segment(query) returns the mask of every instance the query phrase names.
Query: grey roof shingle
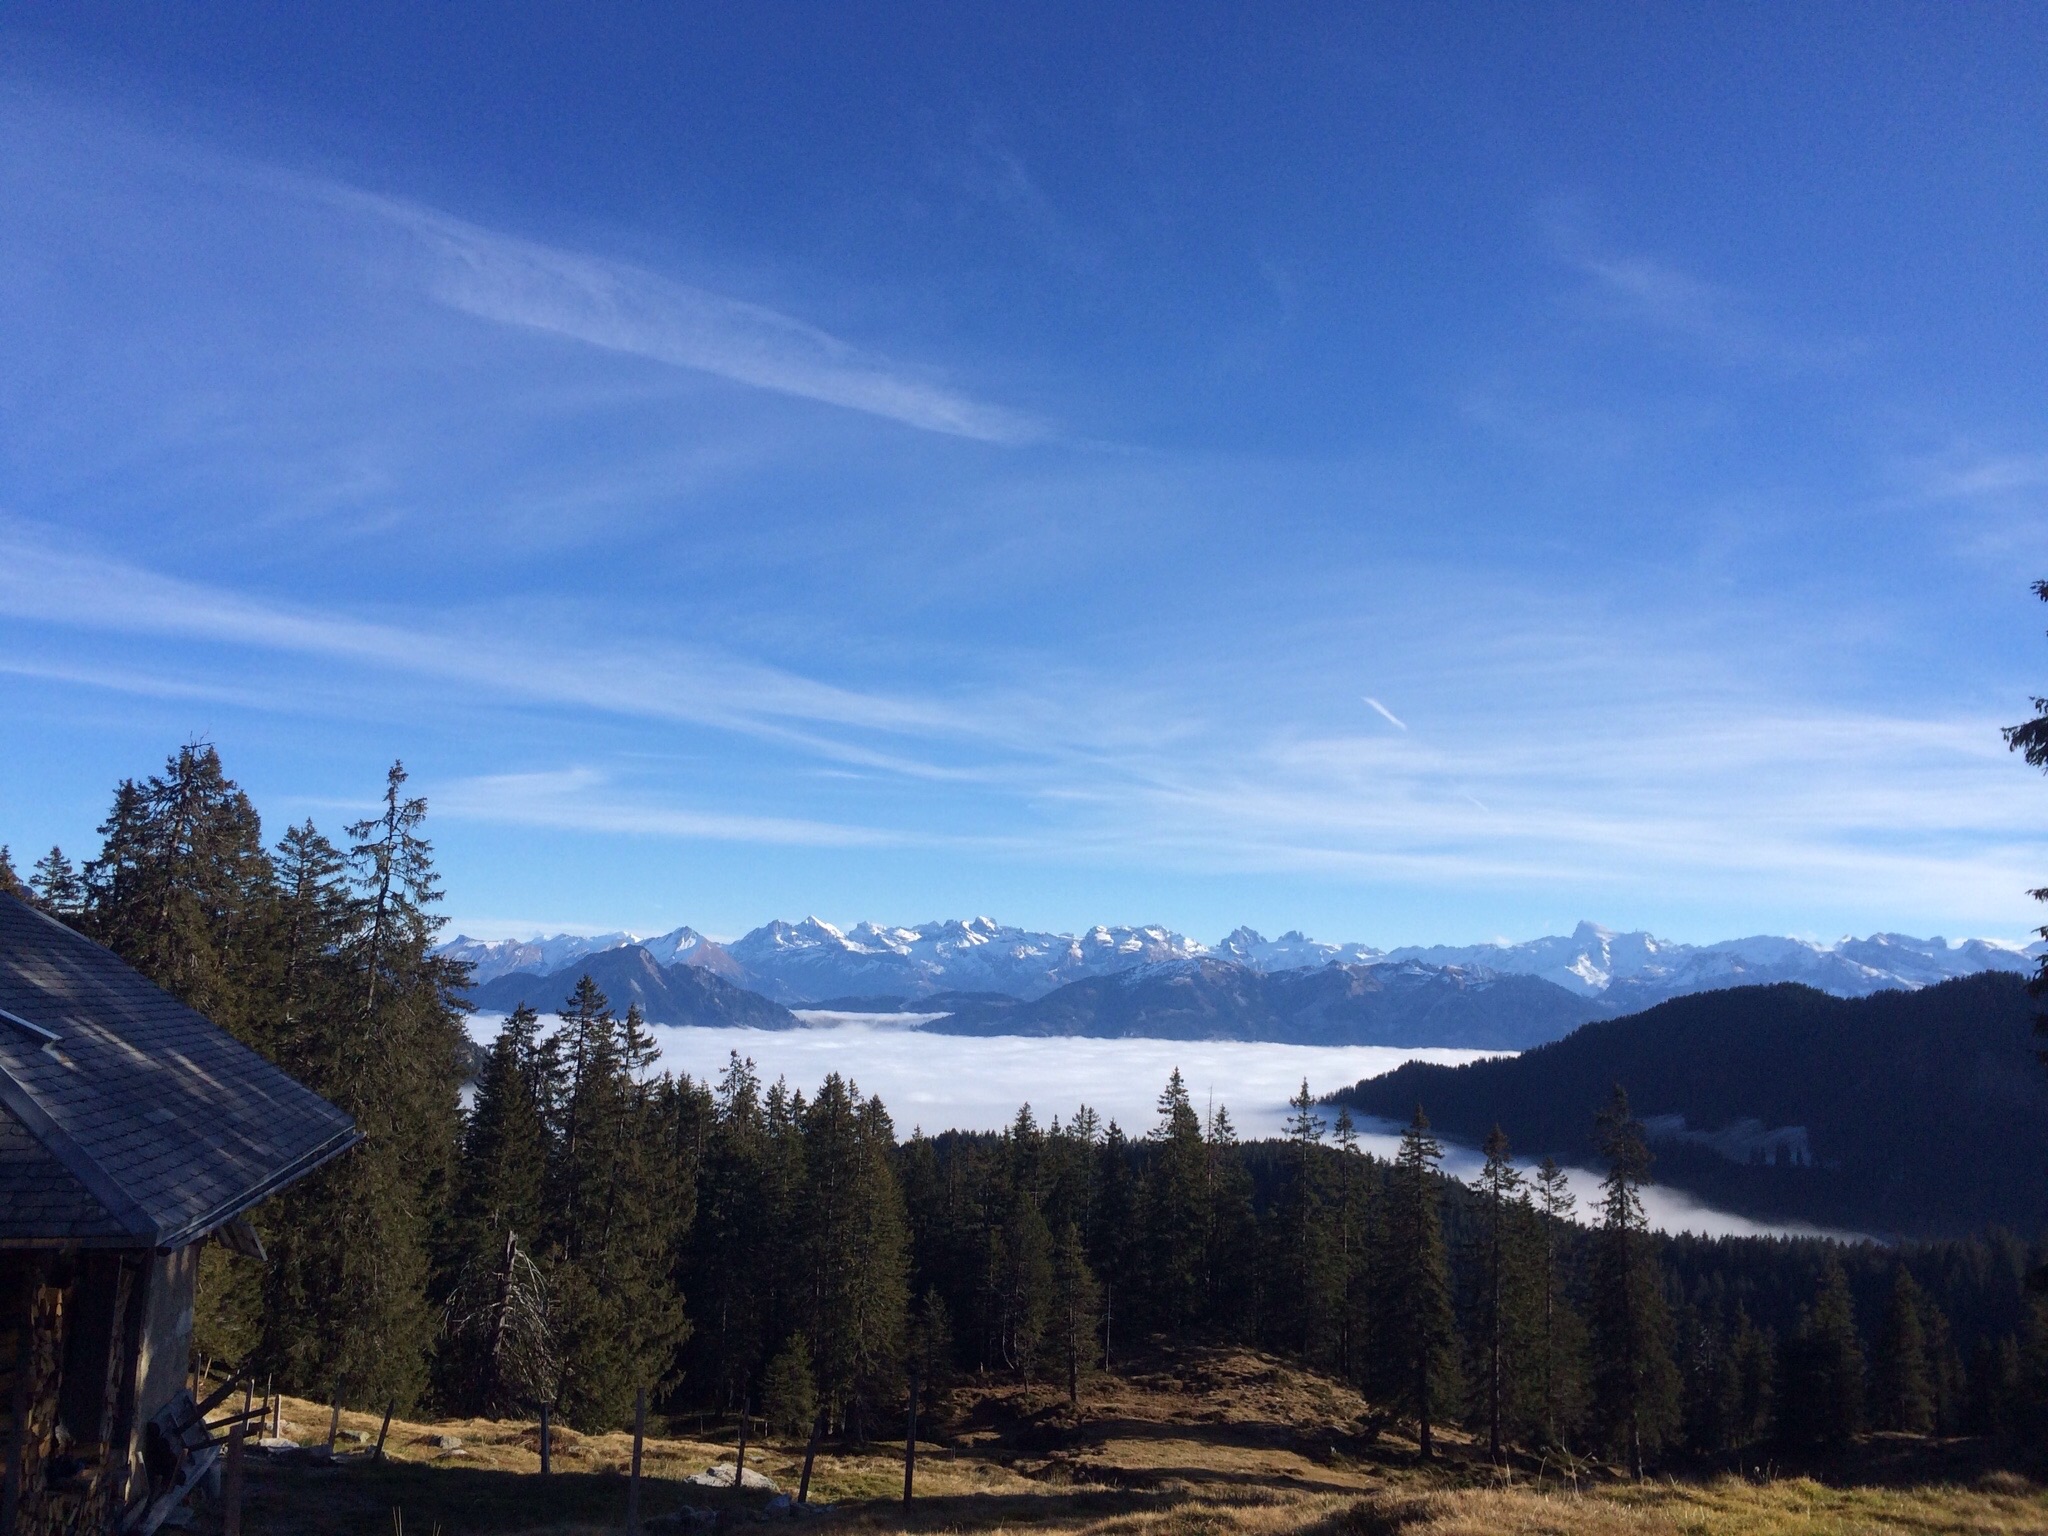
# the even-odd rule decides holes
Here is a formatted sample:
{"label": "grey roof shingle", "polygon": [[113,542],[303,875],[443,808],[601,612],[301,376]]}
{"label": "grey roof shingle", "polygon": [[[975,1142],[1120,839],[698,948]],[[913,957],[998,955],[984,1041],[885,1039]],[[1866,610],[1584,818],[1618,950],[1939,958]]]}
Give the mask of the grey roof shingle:
{"label": "grey roof shingle", "polygon": [[178,1246],[195,1240],[352,1145],[358,1138],[350,1118],[100,947],[12,896],[0,894],[0,1011],[59,1037],[58,1044],[0,1018],[0,1246]]}

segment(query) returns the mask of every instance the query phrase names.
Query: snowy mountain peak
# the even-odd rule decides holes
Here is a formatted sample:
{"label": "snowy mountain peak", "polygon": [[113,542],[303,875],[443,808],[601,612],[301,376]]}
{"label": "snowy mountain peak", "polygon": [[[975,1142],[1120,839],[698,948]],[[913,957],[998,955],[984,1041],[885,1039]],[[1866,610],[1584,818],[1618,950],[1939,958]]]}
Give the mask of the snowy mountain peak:
{"label": "snowy mountain peak", "polygon": [[1085,977],[1194,962],[1234,964],[1264,973],[1393,962],[1400,970],[1536,976],[1613,1008],[1637,1008],[1683,993],[1759,982],[1798,981],[1847,997],[1894,987],[1913,988],[1984,970],[2030,971],[2045,947],[1990,940],[1951,941],[1886,932],[1824,944],[1781,936],[1757,935],[1705,945],[1682,944],[1582,921],[1571,932],[1513,944],[1406,946],[1386,952],[1365,944],[1316,941],[1297,929],[1273,939],[1242,925],[1212,948],[1160,925],[1092,927],[1076,935],[1011,928],[983,915],[901,927],[862,922],[844,931],[812,915],[795,924],[773,920],[724,947],[686,926],[646,941],[628,932],[489,941],[457,937],[438,951],[471,962],[479,984],[516,970],[551,975],[587,955],[639,942],[660,965],[697,965],[788,1004],[843,997],[914,998],[947,991],[994,992],[1030,999]]}

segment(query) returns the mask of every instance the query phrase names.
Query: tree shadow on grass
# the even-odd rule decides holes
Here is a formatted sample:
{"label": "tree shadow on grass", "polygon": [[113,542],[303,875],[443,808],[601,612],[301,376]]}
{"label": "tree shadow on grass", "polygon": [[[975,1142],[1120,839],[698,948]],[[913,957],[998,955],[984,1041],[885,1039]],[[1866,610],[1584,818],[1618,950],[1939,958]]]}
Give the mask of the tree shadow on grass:
{"label": "tree shadow on grass", "polygon": [[[402,1511],[406,1536],[498,1536],[580,1526],[621,1529],[626,1515],[627,1479],[619,1473],[558,1473],[545,1478],[529,1472],[387,1461],[340,1467],[289,1465],[252,1468],[245,1496],[245,1528],[269,1536],[355,1536],[392,1530],[392,1510]],[[907,1509],[898,1499],[847,1500],[815,1511],[795,1527],[969,1530],[1076,1524],[1165,1511],[1193,1502],[1258,1502],[1262,1490],[1320,1491],[1301,1481],[1188,1468],[1147,1470],[1146,1482],[1165,1486],[1048,1485],[1043,1492],[944,1493],[917,1497]],[[668,1479],[643,1478],[641,1516],[650,1521],[686,1508],[718,1511],[720,1529],[752,1523],[791,1525],[790,1516],[766,1514],[769,1495],[703,1488]]]}

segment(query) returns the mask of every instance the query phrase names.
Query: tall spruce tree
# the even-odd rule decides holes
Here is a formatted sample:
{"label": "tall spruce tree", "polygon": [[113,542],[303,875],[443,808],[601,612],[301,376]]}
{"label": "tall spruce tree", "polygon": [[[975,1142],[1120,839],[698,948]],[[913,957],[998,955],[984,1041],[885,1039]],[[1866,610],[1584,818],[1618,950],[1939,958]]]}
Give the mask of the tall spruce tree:
{"label": "tall spruce tree", "polygon": [[1289,1102],[1292,1111],[1286,1125],[1288,1182],[1283,1190],[1272,1251],[1275,1262],[1274,1289],[1280,1343],[1308,1363],[1319,1363],[1333,1356],[1335,1293],[1339,1281],[1334,1260],[1323,1182],[1323,1139],[1327,1124],[1304,1077],[1297,1094]]}
{"label": "tall spruce tree", "polygon": [[1010,1187],[1006,1210],[991,1237],[992,1270],[989,1283],[994,1351],[1000,1364],[1028,1384],[1038,1367],[1055,1309],[1053,1240],[1030,1184],[1021,1180]]}
{"label": "tall spruce tree", "polygon": [[1840,1448],[1861,1429],[1864,1405],[1865,1367],[1848,1280],[1838,1260],[1830,1254],[1820,1273],[1812,1303],[1803,1313],[1798,1330],[1783,1343],[1779,1376],[1778,1419],[1780,1437],[1793,1443]]}
{"label": "tall spruce tree", "polygon": [[836,1073],[828,1076],[803,1115],[805,1181],[800,1203],[802,1247],[799,1257],[810,1336],[822,1400],[855,1442],[865,1439],[870,1426],[893,1404],[903,1362],[907,1303],[906,1219],[890,1156],[894,1133],[878,1101],[862,1102],[853,1086]]}
{"label": "tall spruce tree", "polygon": [[1348,1108],[1340,1105],[1333,1123],[1332,1138],[1338,1154],[1334,1171],[1335,1318],[1336,1332],[1335,1363],[1340,1377],[1348,1382],[1357,1380],[1360,1363],[1358,1347],[1366,1332],[1365,1302],[1371,1281],[1368,1259],[1366,1197],[1366,1167],[1356,1127]]}
{"label": "tall spruce tree", "polygon": [[777,1216],[769,1196],[770,1137],[755,1062],[733,1052],[713,1091],[713,1116],[706,1135],[698,1182],[697,1219],[685,1281],[696,1323],[691,1355],[694,1379],[711,1386],[722,1409],[736,1409],[771,1346],[769,1304],[774,1290],[763,1283],[774,1260],[771,1250],[771,1226]]}
{"label": "tall spruce tree", "polygon": [[1159,1100],[1159,1119],[1149,1139],[1144,1188],[1145,1263],[1141,1272],[1148,1294],[1152,1322],[1177,1337],[1187,1337],[1201,1318],[1207,1245],[1209,1162],[1201,1121],[1193,1107],[1181,1073],[1175,1067]]}
{"label": "tall spruce tree", "polygon": [[1205,1162],[1203,1288],[1199,1312],[1205,1328],[1212,1336],[1249,1339],[1257,1336],[1261,1310],[1261,1228],[1255,1208],[1255,1189],[1226,1106],[1218,1104],[1210,1113],[1204,1139]]}
{"label": "tall spruce tree", "polygon": [[[441,1241],[460,1130],[459,1088],[467,1052],[459,1001],[469,968],[431,952],[442,920],[432,909],[441,900],[430,845],[420,834],[426,802],[403,794],[405,770],[395,763],[386,777],[382,812],[348,828],[346,887],[336,925],[317,955],[309,945],[303,957],[322,976],[293,1032],[308,1084],[354,1117],[365,1143],[290,1191],[280,1218],[291,1236],[271,1271],[264,1346],[282,1379],[306,1393],[334,1393],[363,1405],[412,1404],[425,1386],[439,1321],[431,1293],[433,1247]],[[319,849],[309,848],[313,885],[322,886]]]}
{"label": "tall spruce tree", "polygon": [[564,1218],[557,1230],[552,1277],[562,1364],[558,1401],[566,1419],[582,1428],[616,1428],[630,1416],[637,1389],[659,1390],[670,1377],[674,1353],[688,1335],[681,1298],[671,1282],[676,1222],[681,1207],[667,1129],[661,1122],[662,1092],[647,1076],[655,1052],[635,1005],[619,1020],[604,1006],[593,1022],[573,1014],[562,1027],[585,1032],[582,1061],[566,1116],[577,1135],[560,1153]]}
{"label": "tall spruce tree", "polygon": [[33,895],[20,878],[13,862],[10,847],[0,843],[0,894],[6,894],[24,900],[33,900]]}
{"label": "tall spruce tree", "polygon": [[1474,1406],[1486,1426],[1490,1458],[1499,1464],[1510,1439],[1519,1438],[1532,1415],[1529,1410],[1535,1382],[1534,1300],[1539,1290],[1537,1243],[1541,1241],[1522,1176],[1512,1163],[1507,1136],[1495,1125],[1484,1145],[1485,1162],[1474,1188],[1480,1205],[1474,1325],[1469,1343],[1474,1379],[1481,1399]]}
{"label": "tall spruce tree", "polygon": [[1389,1181],[1379,1259],[1375,1266],[1379,1287],[1375,1308],[1378,1395],[1416,1422],[1419,1455],[1426,1460],[1435,1456],[1434,1423],[1456,1401],[1455,1330],[1447,1252],[1438,1210],[1442,1150],[1420,1105],[1404,1133]]}
{"label": "tall spruce tree", "polygon": [[936,1402],[950,1385],[953,1377],[955,1344],[951,1313],[936,1287],[927,1287],[911,1314],[909,1322],[909,1362],[917,1377],[922,1403]]}
{"label": "tall spruce tree", "polygon": [[1923,1312],[1928,1301],[1905,1264],[1896,1266],[1874,1364],[1872,1394],[1876,1422],[1884,1429],[1916,1434],[1928,1434],[1936,1424],[1936,1397],[1934,1377],[1929,1361]]}
{"label": "tall spruce tree", "polygon": [[1776,1342],[1769,1329],[1755,1327],[1745,1307],[1738,1302],[1730,1346],[1738,1377],[1738,1402],[1731,1439],[1736,1447],[1757,1443],[1769,1433],[1775,1417],[1776,1376],[1775,1371]]}
{"label": "tall spruce tree", "polygon": [[1697,1455],[1712,1455],[1739,1447],[1737,1428],[1741,1413],[1742,1384],[1740,1370],[1724,1308],[1718,1296],[1679,1306],[1675,1314],[1676,1359],[1681,1380],[1683,1442]]}
{"label": "tall spruce tree", "polygon": [[1133,1167],[1133,1151],[1120,1126],[1111,1120],[1097,1156],[1099,1172],[1090,1247],[1096,1272],[1103,1285],[1101,1333],[1103,1369],[1114,1370],[1117,1357],[1119,1318],[1128,1332],[1129,1316],[1140,1290],[1142,1194]]}
{"label": "tall spruce tree", "polygon": [[1539,1426],[1545,1445],[1567,1449],[1585,1408],[1584,1327],[1570,1298],[1566,1269],[1567,1246],[1572,1233],[1576,1201],[1566,1174],[1554,1158],[1546,1157],[1534,1175],[1541,1246],[1539,1261],[1535,1347],[1537,1388],[1540,1403]]}
{"label": "tall spruce tree", "polygon": [[348,1003],[341,951],[354,915],[341,852],[309,821],[289,828],[272,852],[277,894],[273,907],[264,992],[267,1033],[273,1055],[290,1070],[310,1078],[333,1081],[341,1069],[340,1051],[346,1036],[335,1024]]}
{"label": "tall spruce tree", "polygon": [[559,1370],[545,1279],[531,1258],[541,1242],[541,1214],[548,1145],[538,1014],[523,1002],[505,1022],[478,1078],[473,1107],[466,1120],[450,1211],[455,1275],[435,1372],[441,1398],[462,1413],[498,1415],[543,1397],[551,1401]]}
{"label": "tall spruce tree", "polygon": [[[246,1043],[264,1046],[255,994],[272,895],[271,872],[256,811],[246,795],[226,774],[215,747],[194,742],[171,756],[162,774],[119,786],[112,812],[101,827],[103,850],[86,868],[81,919],[87,931],[154,982]],[[51,892],[46,899],[59,915],[71,899],[62,854],[53,848],[48,870],[37,866]]]}
{"label": "tall spruce tree", "polygon": [[1591,1327],[1594,1414],[1606,1449],[1621,1458],[1638,1479],[1678,1425],[1680,1410],[1679,1377],[1671,1355],[1669,1311],[1639,1192],[1648,1180],[1650,1157],[1641,1126],[1631,1115],[1625,1091],[1617,1084],[1609,1104],[1598,1117],[1599,1145],[1610,1168],[1603,1183],[1600,1226],[1595,1240]]}
{"label": "tall spruce tree", "polygon": [[1094,1366],[1099,1288],[1089,1266],[1078,1225],[1070,1223],[1063,1228],[1055,1246],[1052,1269],[1054,1324],[1070,1405],[1077,1405],[1081,1374]]}

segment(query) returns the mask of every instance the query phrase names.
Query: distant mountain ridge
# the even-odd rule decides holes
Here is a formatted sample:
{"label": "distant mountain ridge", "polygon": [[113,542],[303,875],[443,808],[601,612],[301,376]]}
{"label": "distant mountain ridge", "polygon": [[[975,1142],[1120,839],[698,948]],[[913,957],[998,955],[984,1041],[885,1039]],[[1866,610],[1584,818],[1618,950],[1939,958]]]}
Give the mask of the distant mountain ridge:
{"label": "distant mountain ridge", "polygon": [[893,997],[912,1003],[939,993],[996,993],[1031,1002],[1078,981],[1170,962],[1214,960],[1265,973],[1403,962],[1502,976],[1535,977],[1603,1006],[1589,1016],[1644,1008],[1672,997],[1732,986],[1797,981],[1836,996],[1855,997],[1894,988],[1911,990],[1963,975],[2033,969],[2043,948],[1973,938],[1959,943],[1887,933],[1825,945],[1791,938],[1759,936],[1695,946],[1581,922],[1572,933],[1512,944],[1406,946],[1384,951],[1362,944],[1332,944],[1291,931],[1273,940],[1242,926],[1212,948],[1161,926],[1097,927],[1075,935],[1029,931],[981,917],[892,928],[865,922],[843,931],[814,917],[792,924],[775,920],[724,946],[686,926],[650,939],[628,933],[491,941],[456,937],[438,951],[471,962],[480,987],[510,973],[551,974],[592,955],[638,946],[659,964],[700,968],[790,1007],[843,997]]}
{"label": "distant mountain ridge", "polygon": [[782,1029],[799,1027],[800,1021],[785,1007],[728,980],[706,966],[685,961],[663,965],[651,949],[637,944],[579,956],[552,973],[512,972],[472,987],[469,1000],[478,1010],[507,1013],[524,1002],[545,1015],[560,1009],[582,975],[588,974],[619,1013],[636,1004],[649,1023]]}
{"label": "distant mountain ridge", "polygon": [[1303,1045],[1373,1045],[1518,1050],[1556,1039],[1606,1010],[1598,1001],[1580,998],[1540,978],[1404,962],[1342,963],[1267,972],[1233,961],[1204,957],[1161,962],[1074,982],[1031,1002],[941,993],[920,1006],[948,1007],[948,1014],[925,1027],[945,1033],[1211,1040],[1261,1040]]}
{"label": "distant mountain ridge", "polygon": [[[1083,977],[1031,1001],[994,991],[929,993],[916,1000],[883,994],[834,999],[832,1012],[925,1014],[924,1028],[938,1034],[1073,1036],[1518,1050],[1556,1039],[1587,1020],[1608,1015],[1602,1000],[1581,998],[1541,978],[1393,961],[1263,972],[1231,960],[1201,957],[1156,961],[1104,975]],[[588,973],[617,1009],[637,1004],[650,1024],[787,1029],[805,1022],[788,1008],[687,962],[664,966],[643,946],[623,946],[584,956],[550,975],[513,972],[473,987],[470,1001],[481,1010],[503,1013],[523,1002],[543,1012],[555,1011]]]}

